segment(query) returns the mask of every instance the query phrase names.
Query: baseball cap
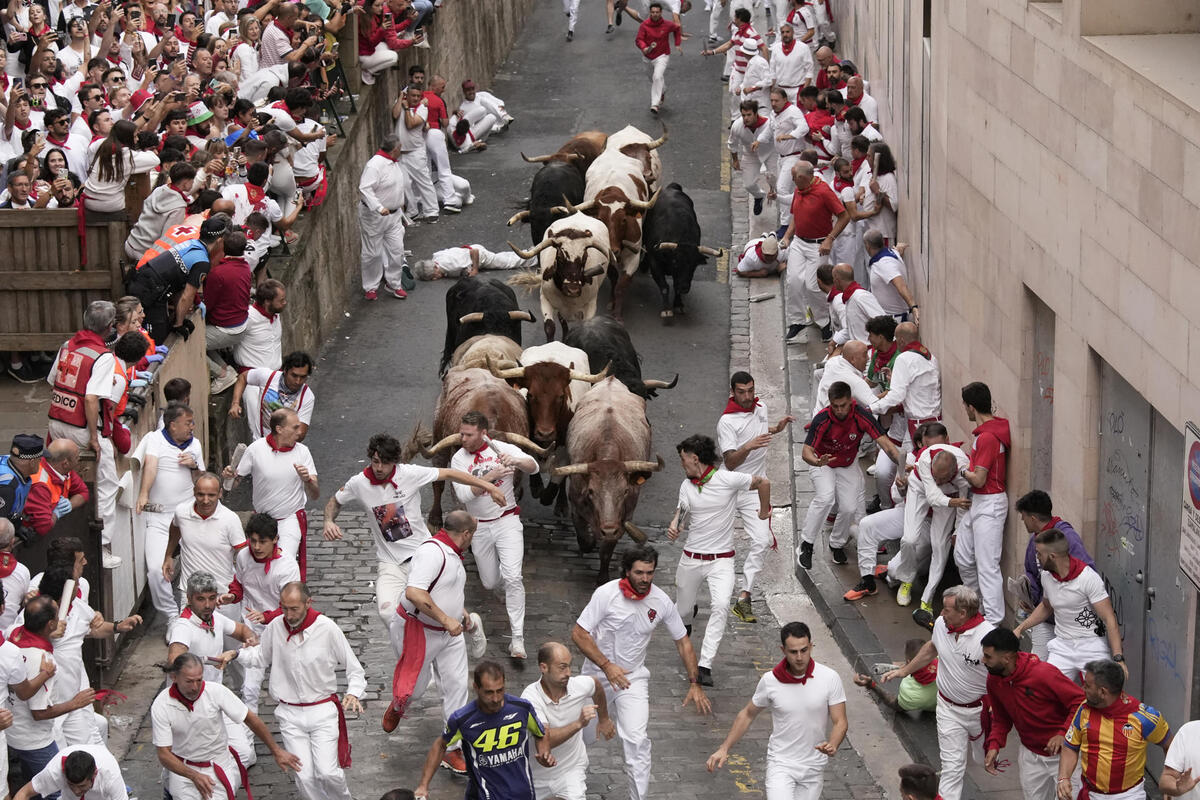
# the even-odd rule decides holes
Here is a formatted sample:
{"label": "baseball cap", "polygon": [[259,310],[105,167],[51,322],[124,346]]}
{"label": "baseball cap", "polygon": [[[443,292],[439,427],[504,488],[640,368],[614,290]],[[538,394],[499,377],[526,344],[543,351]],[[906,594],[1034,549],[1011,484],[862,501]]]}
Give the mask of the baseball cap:
{"label": "baseball cap", "polygon": [[11,457],[22,460],[34,460],[40,458],[43,452],[43,439],[37,435],[29,434],[16,434],[12,440]]}
{"label": "baseball cap", "polygon": [[190,106],[188,110],[188,118],[187,122],[189,126],[200,123],[212,118],[213,114],[204,102],[200,101],[195,101]]}
{"label": "baseball cap", "polygon": [[761,243],[761,248],[763,255],[770,256],[777,255],[779,250],[778,241],[774,233],[767,234]]}

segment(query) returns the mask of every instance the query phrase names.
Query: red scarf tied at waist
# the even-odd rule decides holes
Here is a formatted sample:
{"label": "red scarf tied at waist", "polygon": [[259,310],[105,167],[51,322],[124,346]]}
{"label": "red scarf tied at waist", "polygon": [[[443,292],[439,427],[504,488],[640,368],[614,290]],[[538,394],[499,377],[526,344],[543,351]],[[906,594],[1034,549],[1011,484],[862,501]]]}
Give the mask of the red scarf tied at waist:
{"label": "red scarf tied at waist", "polygon": [[784,684],[798,684],[802,685],[806,684],[807,680],[813,676],[815,667],[815,660],[811,658],[803,676],[798,677],[792,674],[788,668],[786,659],[783,659],[773,668],[772,673],[777,680]]}
{"label": "red scarf tied at waist", "polygon": [[344,708],[339,696],[335,693],[324,699],[306,703],[289,703],[284,701],[286,705],[301,707],[311,707],[330,702],[334,704],[337,710],[338,718],[338,763],[341,768],[346,769],[352,767],[351,748]]}

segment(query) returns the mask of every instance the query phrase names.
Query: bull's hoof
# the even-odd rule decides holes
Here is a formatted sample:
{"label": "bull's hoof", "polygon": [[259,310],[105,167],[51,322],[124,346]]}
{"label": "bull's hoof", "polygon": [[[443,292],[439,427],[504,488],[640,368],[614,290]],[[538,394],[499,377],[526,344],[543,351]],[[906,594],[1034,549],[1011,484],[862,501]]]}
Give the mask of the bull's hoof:
{"label": "bull's hoof", "polygon": [[664,319],[670,319],[674,317],[674,312],[670,309],[665,309],[660,312],[660,317]]}

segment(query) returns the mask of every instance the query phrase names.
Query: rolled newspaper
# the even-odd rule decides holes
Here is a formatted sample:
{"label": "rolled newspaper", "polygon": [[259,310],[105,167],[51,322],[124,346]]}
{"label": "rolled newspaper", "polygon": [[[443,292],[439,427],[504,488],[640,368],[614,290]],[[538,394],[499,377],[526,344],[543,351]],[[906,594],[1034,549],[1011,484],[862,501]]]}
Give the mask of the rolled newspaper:
{"label": "rolled newspaper", "polygon": [[77,581],[73,580],[64,585],[63,592],[58,611],[58,620],[65,620],[68,614],[70,603],[75,594],[77,586]]}
{"label": "rolled newspaper", "polygon": [[[246,443],[239,443],[233,452],[230,465],[235,473],[241,459],[247,447]],[[230,491],[233,487],[235,478],[232,477],[224,479],[222,484],[225,491]]]}

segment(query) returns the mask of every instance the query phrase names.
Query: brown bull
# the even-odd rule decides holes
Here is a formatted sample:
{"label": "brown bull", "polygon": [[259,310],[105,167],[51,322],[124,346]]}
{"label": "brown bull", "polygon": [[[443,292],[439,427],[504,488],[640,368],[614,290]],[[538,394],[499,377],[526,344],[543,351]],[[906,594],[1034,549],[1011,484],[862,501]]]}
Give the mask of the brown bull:
{"label": "brown bull", "polygon": [[522,159],[529,163],[542,163],[557,161],[574,164],[579,170],[581,174],[585,174],[589,166],[605,149],[608,138],[606,134],[600,131],[593,130],[583,132],[574,136],[560,147],[555,153],[539,156],[529,157],[522,153]]}
{"label": "brown bull", "polygon": [[664,468],[662,458],[651,461],[651,429],[645,413],[645,400],[631,392],[616,378],[607,378],[590,389],[578,404],[567,434],[567,445],[572,464],[554,470],[554,476],[569,476],[569,495],[574,526],[581,552],[589,552],[596,547],[597,533],[601,538],[598,584],[608,580],[611,559],[617,542],[625,531],[640,542],[646,537],[631,521],[642,486],[652,473]]}

